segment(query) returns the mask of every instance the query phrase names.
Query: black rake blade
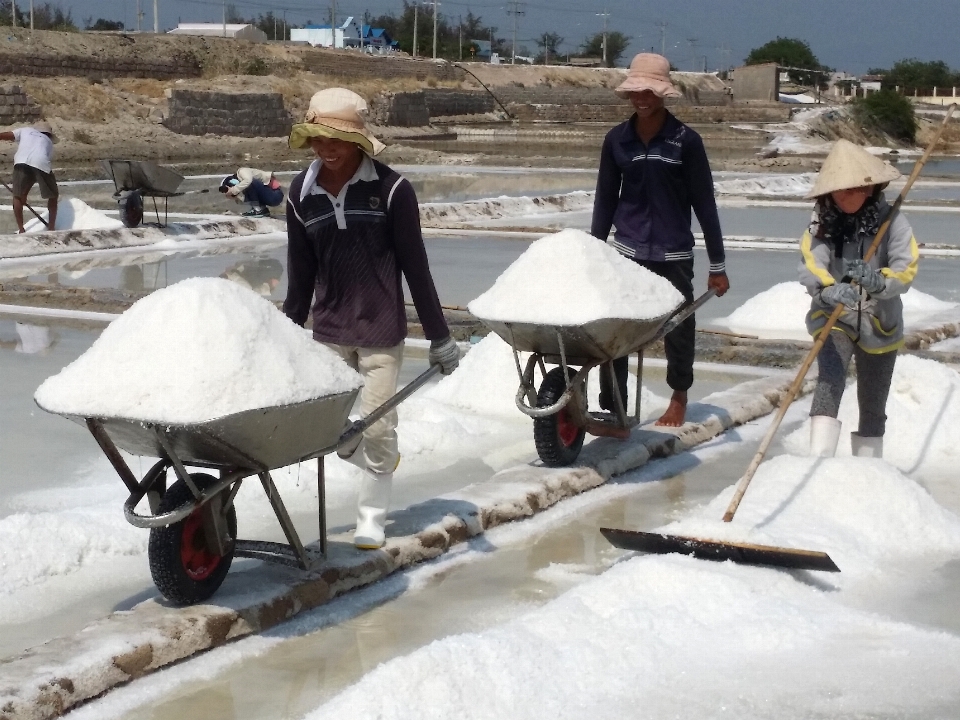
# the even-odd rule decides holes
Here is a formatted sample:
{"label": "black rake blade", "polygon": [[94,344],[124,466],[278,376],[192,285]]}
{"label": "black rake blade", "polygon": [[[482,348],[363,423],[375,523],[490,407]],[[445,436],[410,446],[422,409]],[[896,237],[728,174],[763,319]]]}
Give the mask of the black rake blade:
{"label": "black rake blade", "polygon": [[601,527],[600,531],[611,544],[622,549],[657,554],[679,553],[706,560],[721,561],[728,560],[741,564],[757,565],[830,572],[841,572],[827,553],[789,548],[712,540],[697,538]]}

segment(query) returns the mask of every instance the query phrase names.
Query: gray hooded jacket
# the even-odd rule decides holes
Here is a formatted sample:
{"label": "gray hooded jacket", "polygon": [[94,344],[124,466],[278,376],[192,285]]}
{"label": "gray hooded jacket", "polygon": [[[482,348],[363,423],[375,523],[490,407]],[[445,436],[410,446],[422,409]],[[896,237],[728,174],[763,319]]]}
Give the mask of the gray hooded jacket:
{"label": "gray hooded jacket", "polygon": [[[868,264],[884,276],[886,285],[883,291],[875,295],[863,295],[858,307],[845,308],[833,330],[844,332],[866,352],[876,354],[894,351],[904,343],[902,294],[908,290],[917,273],[919,253],[912,229],[907,220],[898,211],[877,251]],[[806,326],[811,335],[816,337],[833,311],[834,307],[820,300],[820,289],[843,280],[845,260],[861,258],[867,249],[856,242],[844,242],[841,257],[835,257],[834,247],[830,243],[812,236],[808,228],[801,240],[800,281],[807,289],[812,298],[811,307],[806,317]],[[890,207],[882,197],[880,203],[881,217],[885,217]]]}

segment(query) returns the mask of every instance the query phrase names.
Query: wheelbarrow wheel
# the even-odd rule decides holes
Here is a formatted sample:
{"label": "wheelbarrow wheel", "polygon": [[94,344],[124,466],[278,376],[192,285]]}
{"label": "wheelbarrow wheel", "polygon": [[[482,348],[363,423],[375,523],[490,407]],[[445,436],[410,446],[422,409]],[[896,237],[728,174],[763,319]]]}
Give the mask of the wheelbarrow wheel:
{"label": "wheelbarrow wheel", "polygon": [[[179,605],[195,604],[212,596],[222,583],[230,567],[233,556],[233,545],[224,556],[209,547],[204,530],[203,509],[199,508],[186,518],[168,526],[151,529],[148,548],[149,565],[154,583],[165,598]],[[178,480],[164,494],[160,502],[158,514],[169,512],[195,499],[183,480]],[[215,484],[218,480],[211,475],[196,473],[189,476],[201,491]],[[235,507],[231,506],[227,512],[226,520],[231,538],[236,538],[237,526]]]}
{"label": "wheelbarrow wheel", "polygon": [[[568,405],[555,414],[541,418],[534,418],[534,439],[538,454],[544,464],[549,467],[561,467],[573,463],[579,455],[585,438],[585,429],[577,426],[573,420]],[[537,407],[547,407],[557,402],[566,391],[567,383],[563,368],[557,367],[547,373],[539,389],[537,400]],[[570,379],[576,374],[573,369],[568,369]],[[570,403],[576,402],[573,398]]]}
{"label": "wheelbarrow wheel", "polygon": [[119,214],[121,221],[125,227],[132,228],[139,226],[143,218],[143,199],[140,192],[133,191],[124,195],[118,200]]}

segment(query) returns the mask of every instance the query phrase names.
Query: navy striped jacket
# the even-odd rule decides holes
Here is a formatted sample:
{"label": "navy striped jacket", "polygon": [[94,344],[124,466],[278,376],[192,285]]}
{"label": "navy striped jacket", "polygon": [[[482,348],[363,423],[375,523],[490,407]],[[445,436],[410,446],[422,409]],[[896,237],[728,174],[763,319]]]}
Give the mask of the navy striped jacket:
{"label": "navy striped jacket", "polygon": [[665,124],[646,147],[635,131],[635,116],[607,132],[602,148],[591,228],[591,235],[606,241],[612,225],[616,228],[612,245],[625,256],[641,261],[669,261],[692,260],[694,241],[691,225],[691,209],[695,212],[704,234],[711,273],[725,273],[725,255],[711,172],[701,137],[667,111]]}
{"label": "navy striped jacket", "polygon": [[313,191],[320,165],[318,160],[293,180],[288,192],[287,214],[288,250],[288,293],[282,309],[299,326],[306,322],[313,297],[313,337],[319,341],[346,346],[370,348],[397,346],[407,335],[407,324],[401,275],[405,277],[427,340],[446,338],[449,334],[430,270],[420,228],[418,202],[412,185],[385,164],[366,158],[336,206],[325,193]]}

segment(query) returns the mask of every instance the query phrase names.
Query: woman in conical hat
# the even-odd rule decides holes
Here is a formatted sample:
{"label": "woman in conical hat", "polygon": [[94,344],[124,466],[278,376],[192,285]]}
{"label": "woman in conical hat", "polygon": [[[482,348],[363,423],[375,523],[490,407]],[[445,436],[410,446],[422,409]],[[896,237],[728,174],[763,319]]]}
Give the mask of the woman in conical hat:
{"label": "woman in conical hat", "polygon": [[812,219],[801,241],[800,281],[813,298],[806,318],[807,330],[817,338],[837,304],[845,308],[818,355],[819,376],[811,409],[811,455],[834,456],[840,433],[840,422],[836,420],[851,358],[855,357],[858,381],[859,429],[850,435],[853,455],[881,457],[886,418],[885,409],[898,348],[904,343],[902,294],[908,290],[917,272],[919,251],[909,222],[898,212],[870,261],[863,258],[891,209],[882,193],[887,184],[901,176],[896,169],[846,140],[838,140],[827,157],[807,198],[816,199]]}

